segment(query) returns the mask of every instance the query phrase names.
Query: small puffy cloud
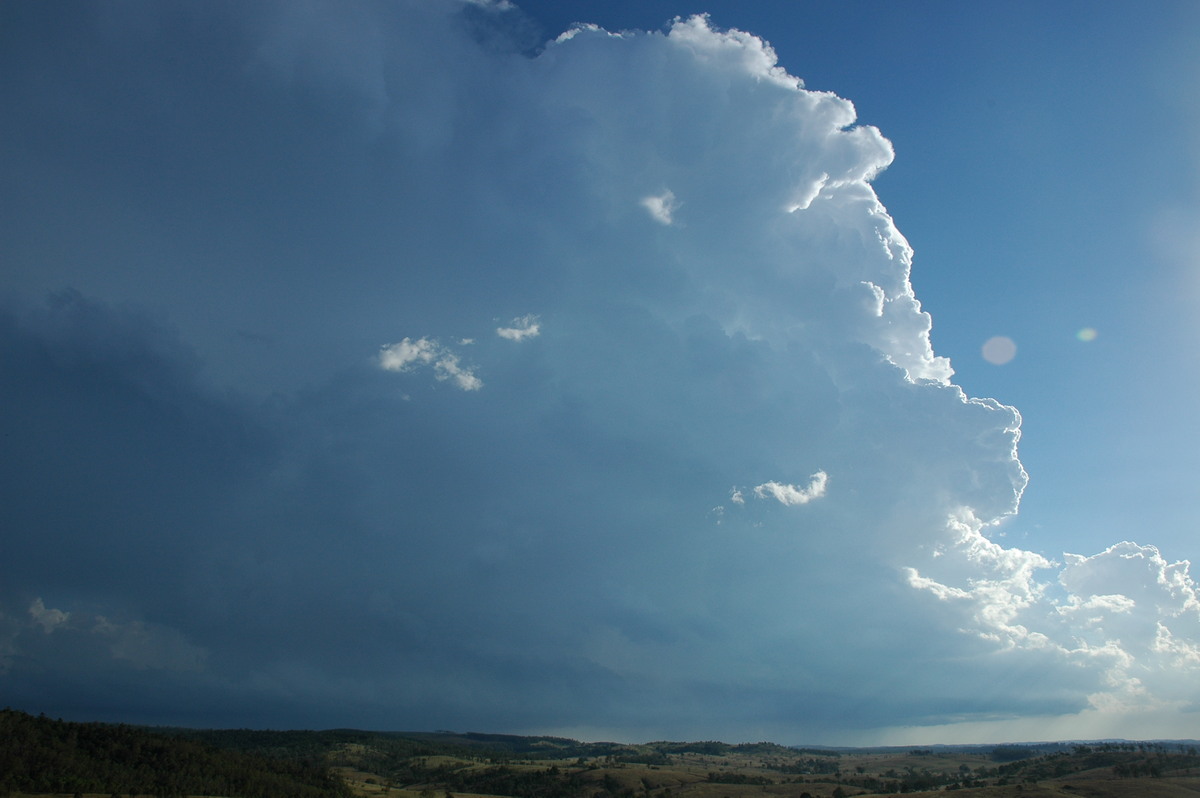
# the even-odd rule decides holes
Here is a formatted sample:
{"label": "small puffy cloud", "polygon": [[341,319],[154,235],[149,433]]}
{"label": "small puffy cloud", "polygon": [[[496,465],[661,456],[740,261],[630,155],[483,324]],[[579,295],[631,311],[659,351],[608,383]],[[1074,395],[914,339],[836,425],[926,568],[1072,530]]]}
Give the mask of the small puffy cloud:
{"label": "small puffy cloud", "polygon": [[647,196],[641,200],[641,204],[655,221],[668,226],[673,224],[673,214],[679,205],[673,192],[668,189],[659,194]]}
{"label": "small puffy cloud", "polygon": [[381,347],[377,360],[379,367],[384,370],[398,372],[409,372],[420,366],[432,366],[436,379],[443,381],[448,380],[464,391],[476,391],[483,387],[483,382],[468,368],[462,366],[458,355],[435,340],[423,337],[414,341],[406,337],[402,341]]}
{"label": "small puffy cloud", "polygon": [[55,609],[47,608],[44,604],[43,600],[39,597],[32,602],[29,608],[29,613],[35,623],[41,626],[44,633],[49,634],[59,627],[68,622],[70,618],[70,613]]}
{"label": "small puffy cloud", "polygon": [[401,372],[408,371],[420,364],[429,364],[435,361],[442,349],[436,342],[426,338],[420,338],[415,341],[406,337],[401,342],[382,346],[378,358],[379,365],[384,370]]}
{"label": "small puffy cloud", "polygon": [[773,498],[785,505],[791,506],[806,504],[825,495],[828,481],[828,476],[825,471],[819,471],[810,476],[811,482],[804,487],[772,481],[759,485],[754,488],[755,495],[759,498]]}
{"label": "small puffy cloud", "polygon": [[452,353],[446,352],[441,354],[434,364],[435,375],[438,380],[451,380],[456,386],[465,391],[476,391],[483,387],[483,382],[471,371],[461,366],[458,356]]}
{"label": "small puffy cloud", "polygon": [[95,675],[117,672],[131,667],[134,671],[197,672],[205,668],[208,656],[206,649],[192,642],[178,629],[163,624],[139,620],[112,620],[106,616],[49,608],[40,596],[28,606],[28,622],[7,615],[0,605],[0,674],[13,670],[14,661],[19,659],[26,667],[38,671],[53,667],[74,652],[80,656],[80,662],[97,668]]}
{"label": "small puffy cloud", "polygon": [[497,328],[496,332],[499,337],[514,341],[520,341],[541,335],[539,316],[532,314],[527,315],[513,319],[511,326]]}

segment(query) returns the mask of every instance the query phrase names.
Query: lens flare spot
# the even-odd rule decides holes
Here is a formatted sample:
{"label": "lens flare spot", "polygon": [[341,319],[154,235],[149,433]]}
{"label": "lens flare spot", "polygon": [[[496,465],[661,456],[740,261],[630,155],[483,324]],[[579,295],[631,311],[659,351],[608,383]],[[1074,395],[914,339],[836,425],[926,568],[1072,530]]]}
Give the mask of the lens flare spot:
{"label": "lens flare spot", "polygon": [[989,362],[995,365],[1002,365],[1011,361],[1016,355],[1017,347],[1011,338],[1004,336],[996,336],[987,340],[982,347],[982,356]]}
{"label": "lens flare spot", "polygon": [[1096,340],[1098,333],[1094,328],[1086,327],[1079,330],[1076,334],[1077,339],[1082,342],[1090,342]]}

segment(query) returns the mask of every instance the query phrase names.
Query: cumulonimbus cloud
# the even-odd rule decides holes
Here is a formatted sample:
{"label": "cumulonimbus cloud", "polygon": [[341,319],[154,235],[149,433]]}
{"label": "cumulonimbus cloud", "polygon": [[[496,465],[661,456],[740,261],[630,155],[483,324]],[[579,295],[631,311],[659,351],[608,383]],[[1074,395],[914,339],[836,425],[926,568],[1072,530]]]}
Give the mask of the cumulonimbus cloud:
{"label": "cumulonimbus cloud", "polygon": [[[858,124],[852,103],[788,75],[764,40],[693,16],[655,33],[580,27],[529,54],[508,42],[504,3],[401,0],[346,9],[334,3],[279,4],[247,21],[237,5],[213,6],[170,23],[79,32],[87,23],[46,16],[40,58],[5,86],[38,85],[43,92],[8,94],[13,125],[45,123],[48,108],[68,107],[91,124],[55,128],[62,144],[26,159],[30,183],[0,187],[27,216],[5,228],[16,252],[42,252],[49,231],[61,231],[62,257],[14,259],[20,283],[49,291],[77,283],[100,295],[57,294],[0,304],[5,455],[22,468],[0,469],[0,526],[19,530],[0,561],[0,653],[7,696],[42,702],[48,684],[71,684],[60,694],[119,696],[148,717],[185,717],[200,725],[449,726],[496,730],[600,727],[631,738],[852,739],[878,728],[1039,716],[1194,703],[1200,639],[1188,566],[1134,543],[1061,562],[1003,541],[1028,479],[1017,455],[1021,415],[998,401],[967,396],[931,343],[932,321],[912,290],[913,252],[869,182],[896,154],[879,129]],[[146,124],[145,153],[109,141],[110,169],[79,162],[97,131],[123,131],[132,117]],[[214,38],[235,57],[132,64],[130,55]],[[473,394],[468,402],[407,402],[393,386],[429,377]],[[214,245],[214,228],[235,238],[201,275],[147,267],[147,241],[156,261],[189,264]],[[198,167],[149,182],[144,164],[190,162]],[[166,119],[153,104],[167,86],[185,98]],[[389,344],[401,330],[464,330],[474,337],[410,336]],[[496,325],[497,307],[539,311]],[[342,270],[309,253],[353,253]],[[255,79],[230,78],[227,63],[249,64]],[[71,664],[97,661],[108,667],[102,679]],[[96,235],[77,235],[76,210]],[[44,140],[33,127],[11,141]],[[720,495],[737,511],[710,510]]]}

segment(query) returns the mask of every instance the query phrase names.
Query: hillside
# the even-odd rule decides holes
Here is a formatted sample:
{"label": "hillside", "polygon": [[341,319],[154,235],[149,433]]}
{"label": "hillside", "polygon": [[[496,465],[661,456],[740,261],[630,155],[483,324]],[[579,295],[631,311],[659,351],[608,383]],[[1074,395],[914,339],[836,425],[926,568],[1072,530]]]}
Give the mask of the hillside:
{"label": "hillside", "polygon": [[350,794],[344,781],[331,772],[320,754],[315,757],[296,755],[262,755],[244,751],[221,750],[200,742],[125,725],[63,722],[7,709],[0,711],[0,795],[63,793],[177,798],[189,795],[234,796],[242,798],[346,798]]}
{"label": "hillside", "polygon": [[1175,798],[1200,795],[1200,756],[1194,743],[1132,742],[859,749],[786,747],[767,742],[735,745],[719,742],[586,743],[557,737],[441,732],[202,730],[62,722],[5,709],[0,715],[0,794],[66,794],[99,798],[209,796],[236,798],[469,798],[484,796],[527,798],[825,798],[951,790],[962,796],[1059,796]]}

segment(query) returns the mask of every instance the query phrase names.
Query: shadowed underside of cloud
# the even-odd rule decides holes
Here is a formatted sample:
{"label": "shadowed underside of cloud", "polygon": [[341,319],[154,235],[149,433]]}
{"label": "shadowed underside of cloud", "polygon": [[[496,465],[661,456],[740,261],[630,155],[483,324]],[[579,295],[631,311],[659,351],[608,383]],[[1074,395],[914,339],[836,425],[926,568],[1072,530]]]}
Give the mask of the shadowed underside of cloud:
{"label": "shadowed underside of cloud", "polygon": [[[21,217],[5,223],[19,277],[0,319],[6,459],[0,471],[4,528],[13,532],[0,568],[0,683],[12,704],[66,715],[214,725],[558,730],[593,736],[860,741],[883,729],[1059,716],[1087,723],[1174,714],[1195,704],[1200,612],[1187,565],[1130,542],[1059,564],[988,537],[1016,509],[1027,478],[1017,458],[1020,416],[995,400],[967,398],[930,346],[930,324],[908,282],[912,253],[868,182],[892,161],[891,145],[841,98],[803,88],[759,38],[692,17],[655,34],[575,28],[530,57],[508,44],[520,12],[487,4],[403,3],[344,7],[301,3],[244,10],[100,9],[86,34],[44,22],[9,59],[43,76],[38,93],[11,89],[7,154],[23,156]],[[68,148],[35,133],[83,120]],[[159,72],[144,68],[163,50],[180,53]],[[45,304],[28,297],[66,285]]]}

